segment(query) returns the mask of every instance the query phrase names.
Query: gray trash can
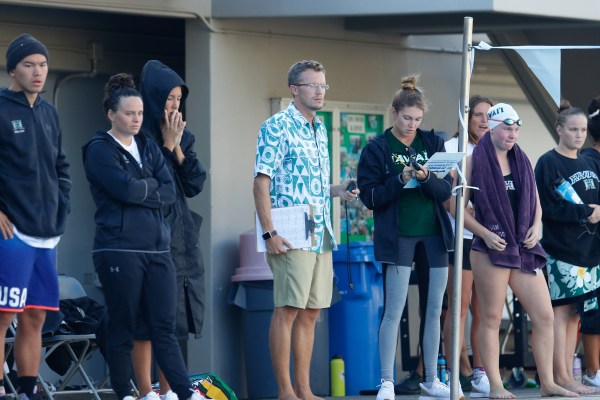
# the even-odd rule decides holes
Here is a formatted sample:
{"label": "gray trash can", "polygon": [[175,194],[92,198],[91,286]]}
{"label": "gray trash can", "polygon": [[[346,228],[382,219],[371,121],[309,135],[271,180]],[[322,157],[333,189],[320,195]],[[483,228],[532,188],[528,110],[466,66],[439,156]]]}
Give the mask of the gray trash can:
{"label": "gray trash can", "polygon": [[[247,387],[247,394],[249,399],[277,398],[277,385],[270,357],[269,338],[269,330],[274,307],[273,298],[273,280],[269,281],[242,281],[233,285],[232,290],[233,304],[242,309],[241,328]],[[323,310],[315,326],[315,337],[310,375],[312,389],[315,394],[321,396],[327,396],[329,391],[329,377],[328,312]],[[293,367],[289,366],[292,374],[293,374]]]}
{"label": "gray trash can", "polygon": [[[270,357],[269,336],[270,324],[274,308],[273,295],[273,277],[263,253],[256,252],[256,235],[254,229],[240,235],[240,266],[231,278],[232,284],[229,295],[230,302],[241,309],[241,339],[243,346],[248,399],[277,398],[277,386]],[[315,328],[315,337],[310,376],[312,389],[315,394],[325,397],[329,391],[329,372],[328,311],[324,310],[317,321]]]}

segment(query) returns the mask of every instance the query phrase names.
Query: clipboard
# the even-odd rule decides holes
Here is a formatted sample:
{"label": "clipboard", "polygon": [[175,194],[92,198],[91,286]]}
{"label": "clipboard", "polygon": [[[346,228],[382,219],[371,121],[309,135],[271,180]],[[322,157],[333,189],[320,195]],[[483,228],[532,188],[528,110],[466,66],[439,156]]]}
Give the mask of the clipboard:
{"label": "clipboard", "polygon": [[[271,216],[274,228],[280,236],[284,237],[292,245],[294,249],[299,249],[312,247],[315,241],[314,234],[315,224],[313,214],[313,207],[310,205],[299,205],[288,207],[272,208],[271,212]],[[263,231],[257,214],[255,211],[256,244],[257,252],[266,252],[265,240],[262,239]]]}
{"label": "clipboard", "polygon": [[[446,176],[450,171],[453,168],[461,161],[465,153],[461,152],[435,152],[424,165],[429,171],[435,173],[440,179]],[[404,189],[414,188],[419,186],[418,181],[413,177],[404,187]]]}

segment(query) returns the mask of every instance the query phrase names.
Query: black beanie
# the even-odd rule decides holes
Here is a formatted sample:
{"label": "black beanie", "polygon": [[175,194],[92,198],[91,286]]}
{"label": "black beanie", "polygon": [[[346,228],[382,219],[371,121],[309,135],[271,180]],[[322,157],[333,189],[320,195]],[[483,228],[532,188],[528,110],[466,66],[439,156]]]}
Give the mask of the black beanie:
{"label": "black beanie", "polygon": [[21,60],[33,54],[41,54],[45,56],[48,61],[48,51],[45,45],[30,35],[28,34],[21,34],[12,41],[9,45],[6,52],[6,64],[7,72],[11,72]]}

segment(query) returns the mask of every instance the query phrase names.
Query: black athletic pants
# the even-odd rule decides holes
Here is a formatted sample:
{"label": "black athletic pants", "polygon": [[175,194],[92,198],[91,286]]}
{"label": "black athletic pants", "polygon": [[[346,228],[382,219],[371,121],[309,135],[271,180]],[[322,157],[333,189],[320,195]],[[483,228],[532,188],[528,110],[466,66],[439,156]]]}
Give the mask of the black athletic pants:
{"label": "black athletic pants", "polygon": [[192,393],[185,364],[174,332],[176,309],[176,275],[170,252],[152,253],[117,251],[103,251],[94,253],[93,258],[95,268],[102,284],[108,313],[105,336],[106,357],[109,368],[112,387],[120,399],[131,394],[130,380],[133,375],[131,354],[138,313],[142,314],[148,328],[155,358],[175,393],[184,400],[190,397]]}

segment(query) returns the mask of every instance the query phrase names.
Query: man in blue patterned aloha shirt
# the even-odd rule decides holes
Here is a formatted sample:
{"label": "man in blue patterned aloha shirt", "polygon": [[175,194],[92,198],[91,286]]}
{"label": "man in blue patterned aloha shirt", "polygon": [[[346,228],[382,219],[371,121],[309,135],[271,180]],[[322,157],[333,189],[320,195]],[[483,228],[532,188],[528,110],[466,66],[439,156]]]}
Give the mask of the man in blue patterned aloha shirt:
{"label": "man in blue patterned aloha shirt", "polygon": [[[329,87],[326,83],[324,67],[318,61],[304,60],[293,65],[288,72],[288,85],[294,100],[287,109],[277,113],[263,123],[259,132],[254,175],[254,195],[257,213],[263,230],[268,262],[274,276],[274,302],[275,306],[270,329],[270,344],[272,361],[278,385],[279,399],[315,399],[309,384],[309,370],[313,347],[315,322],[322,308],[327,308],[331,305],[333,274],[331,250],[336,247],[331,222],[330,198],[337,196],[346,201],[353,201],[357,196],[359,190],[346,191],[351,180],[344,181],[341,185],[330,185],[330,163],[326,129],[315,113],[323,107],[325,94]],[[275,231],[271,218],[271,208],[292,206],[309,203],[313,208],[315,223],[315,241],[313,247],[302,249],[293,249],[289,242]],[[292,386],[289,370],[291,346],[294,357],[294,386]]]}

